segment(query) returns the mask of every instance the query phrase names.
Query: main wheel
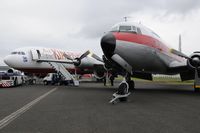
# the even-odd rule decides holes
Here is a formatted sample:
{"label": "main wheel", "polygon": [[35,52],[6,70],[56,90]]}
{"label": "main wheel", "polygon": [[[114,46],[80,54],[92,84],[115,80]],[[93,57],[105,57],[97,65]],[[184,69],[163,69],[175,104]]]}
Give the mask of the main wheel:
{"label": "main wheel", "polygon": [[135,84],[133,80],[129,80],[131,81],[128,81],[129,89],[130,89],[134,90],[135,88]]}
{"label": "main wheel", "polygon": [[194,91],[196,92],[200,92],[200,88],[195,86],[197,85],[194,83]]}
{"label": "main wheel", "polygon": [[48,83],[45,79],[45,81],[43,81],[44,85],[48,85]]}
{"label": "main wheel", "polygon": [[14,86],[17,86],[18,85],[18,81],[16,77],[14,81]]}
{"label": "main wheel", "polygon": [[32,83],[33,81],[33,84],[36,84],[36,79],[33,79]]}
{"label": "main wheel", "polygon": [[200,88],[194,87],[194,91],[196,92],[200,92]]}

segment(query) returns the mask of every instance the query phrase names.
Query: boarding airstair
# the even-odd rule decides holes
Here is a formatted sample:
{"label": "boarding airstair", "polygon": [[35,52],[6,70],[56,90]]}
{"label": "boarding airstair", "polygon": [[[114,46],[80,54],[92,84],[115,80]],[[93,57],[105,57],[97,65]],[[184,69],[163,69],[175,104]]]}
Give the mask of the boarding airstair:
{"label": "boarding airstair", "polygon": [[63,65],[62,63],[50,62],[48,62],[56,71],[61,73],[66,79],[67,80],[72,80],[74,84],[74,86],[79,86],[79,82],[74,76],[69,73]]}

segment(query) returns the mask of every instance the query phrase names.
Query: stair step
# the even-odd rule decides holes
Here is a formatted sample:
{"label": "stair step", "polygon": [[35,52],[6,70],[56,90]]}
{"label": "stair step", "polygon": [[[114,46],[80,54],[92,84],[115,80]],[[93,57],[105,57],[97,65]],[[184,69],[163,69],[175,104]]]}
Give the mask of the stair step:
{"label": "stair step", "polygon": [[54,69],[58,72],[60,72],[63,76],[69,80],[73,80],[75,86],[78,86],[79,85],[79,81],[74,78],[66,69],[63,65],[64,64],[52,62],[49,62],[49,63],[52,67]]}

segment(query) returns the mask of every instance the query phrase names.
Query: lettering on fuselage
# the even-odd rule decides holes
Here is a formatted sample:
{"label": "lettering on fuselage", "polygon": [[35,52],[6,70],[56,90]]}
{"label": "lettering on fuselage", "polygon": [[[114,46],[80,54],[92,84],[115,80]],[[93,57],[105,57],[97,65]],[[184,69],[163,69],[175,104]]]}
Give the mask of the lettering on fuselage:
{"label": "lettering on fuselage", "polygon": [[23,62],[28,62],[28,58],[24,56],[23,57]]}
{"label": "lettering on fuselage", "polygon": [[42,56],[49,56],[54,59],[61,60],[70,59],[74,59],[80,56],[80,54],[69,52],[65,52],[60,50],[54,49],[45,49],[44,47],[43,52],[44,55]]}

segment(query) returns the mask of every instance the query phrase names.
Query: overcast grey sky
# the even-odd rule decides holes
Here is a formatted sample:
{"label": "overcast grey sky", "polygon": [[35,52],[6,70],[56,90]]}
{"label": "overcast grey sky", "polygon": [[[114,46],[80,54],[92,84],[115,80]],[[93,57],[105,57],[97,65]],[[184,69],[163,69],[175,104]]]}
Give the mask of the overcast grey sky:
{"label": "overcast grey sky", "polygon": [[140,22],[154,31],[161,36],[161,38],[171,46],[177,49],[178,45],[178,35],[182,34],[182,45],[183,52],[189,55],[194,51],[200,50],[199,37],[200,39],[200,28],[199,24],[200,20],[200,0],[102,0],[98,1],[90,0],[34,0],[0,0],[0,7],[0,65],[4,64],[2,60],[5,56],[9,54],[13,49],[26,46],[38,46],[58,48],[73,51],[83,52],[89,49],[98,55],[102,54],[100,46],[100,39],[104,33],[109,30],[111,26],[123,20],[123,16],[129,16],[130,21]]}

